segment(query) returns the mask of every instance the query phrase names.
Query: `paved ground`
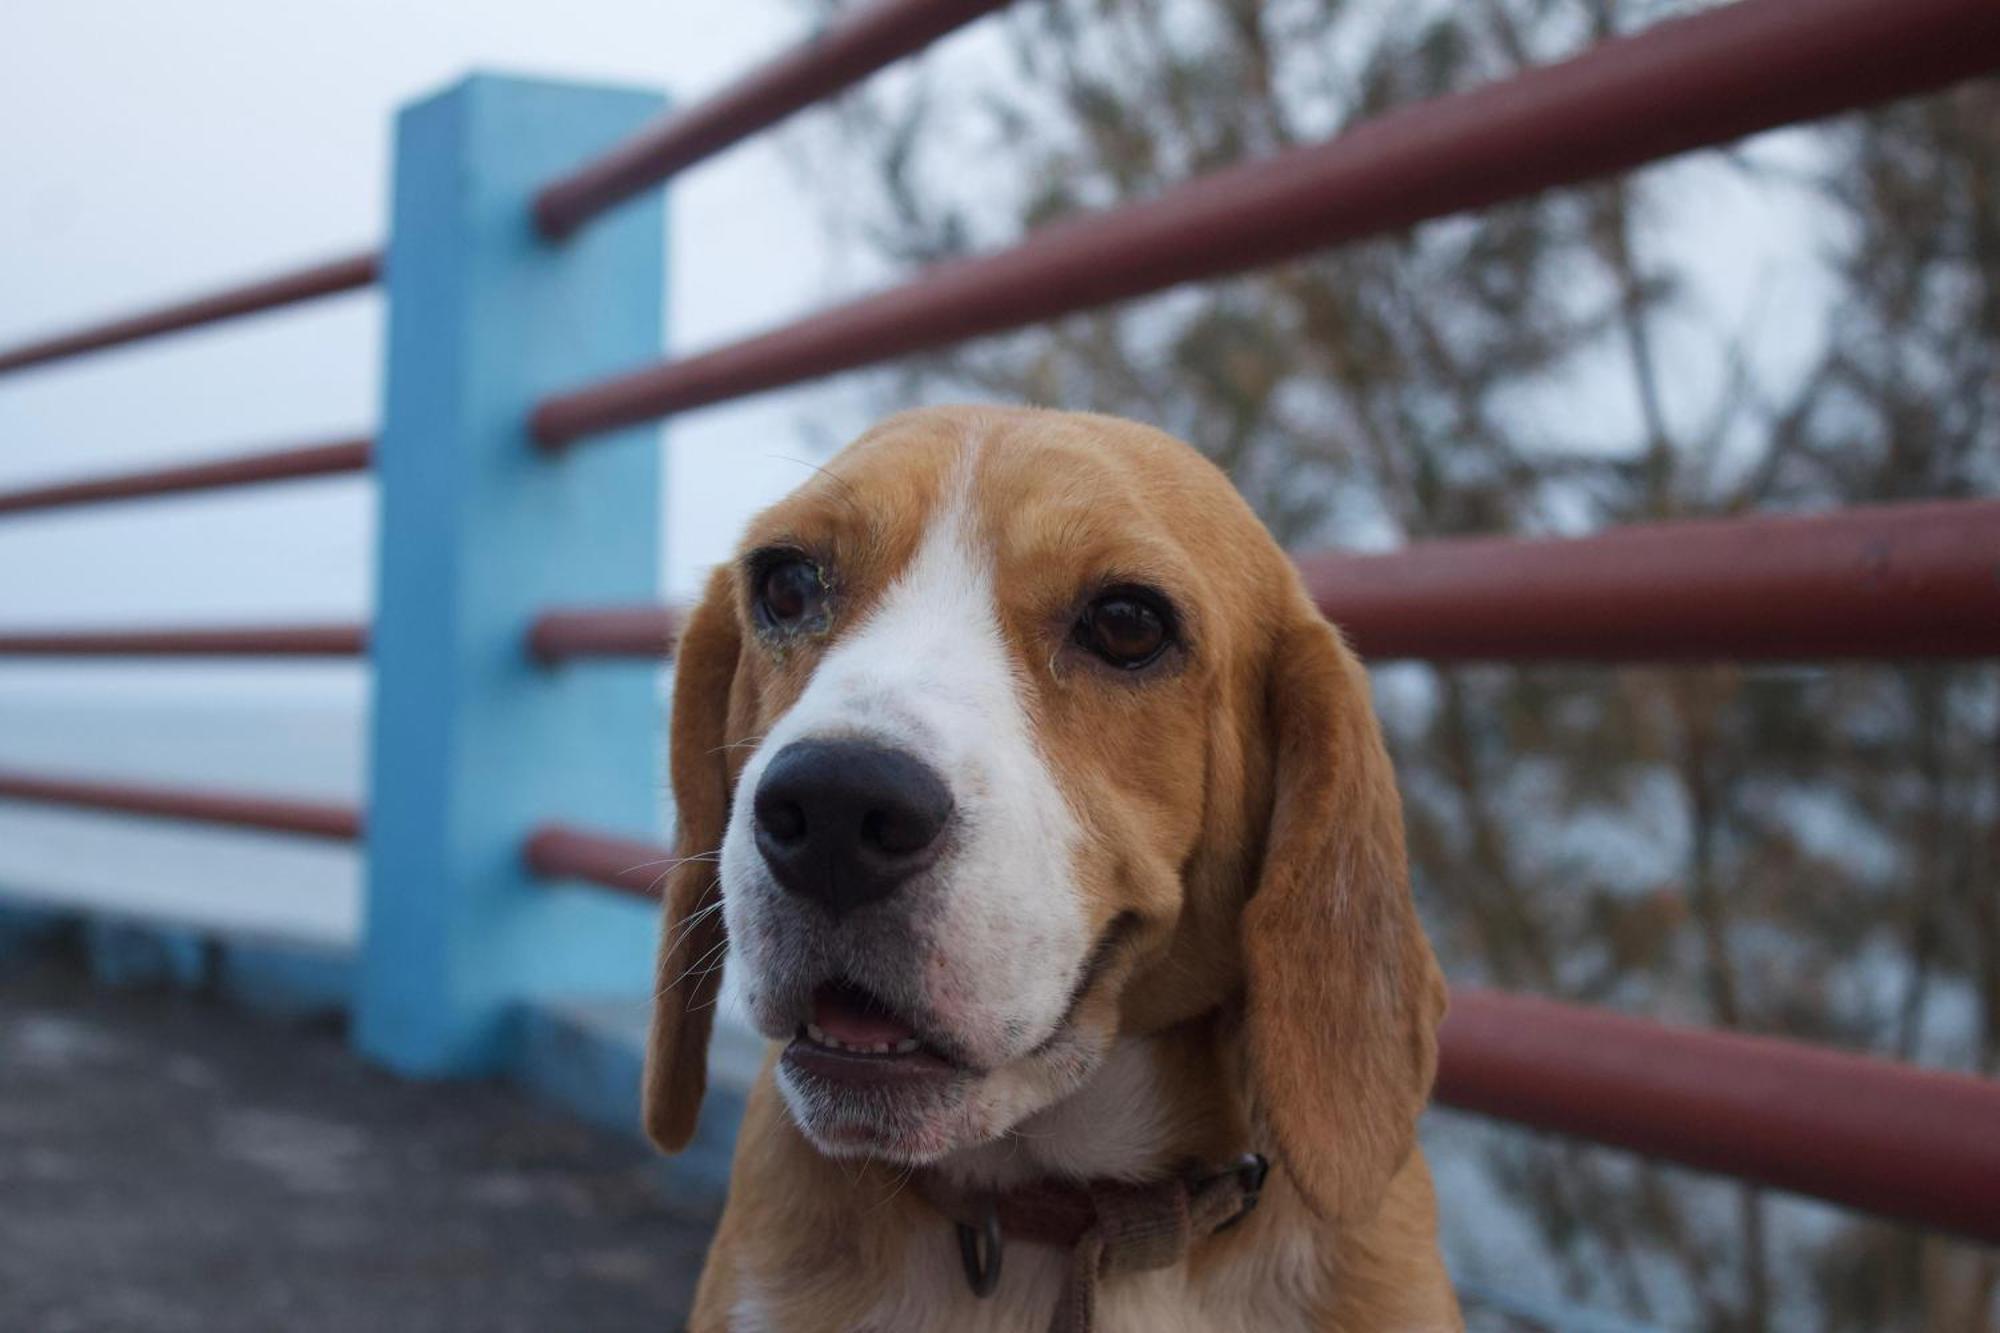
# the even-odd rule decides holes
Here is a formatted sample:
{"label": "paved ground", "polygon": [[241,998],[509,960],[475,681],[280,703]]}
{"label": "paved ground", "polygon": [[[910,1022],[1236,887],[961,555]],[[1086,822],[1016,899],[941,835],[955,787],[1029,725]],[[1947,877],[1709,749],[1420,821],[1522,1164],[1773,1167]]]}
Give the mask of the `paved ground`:
{"label": "paved ground", "polygon": [[51,1333],[333,1333],[668,1330],[680,1326],[706,1237],[706,1219],[678,1213],[657,1184],[648,1152],[631,1141],[588,1129],[499,1085],[424,1086],[402,1083],[354,1061],[335,1032],[270,1023],[192,996],[92,988],[73,966],[45,963],[0,974],[0,1329]]}

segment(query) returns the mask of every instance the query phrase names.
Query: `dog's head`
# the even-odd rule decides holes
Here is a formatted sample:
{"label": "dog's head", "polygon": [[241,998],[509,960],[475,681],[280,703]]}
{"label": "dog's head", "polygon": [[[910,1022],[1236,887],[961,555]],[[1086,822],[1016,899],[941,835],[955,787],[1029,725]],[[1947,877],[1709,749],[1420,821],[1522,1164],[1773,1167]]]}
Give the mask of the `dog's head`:
{"label": "dog's head", "polygon": [[1185,444],[1127,421],[1041,412],[952,408],[891,418],[752,524],[736,561],[718,570],[683,633],[674,703],[671,759],[683,861],[670,876],[647,1088],[647,1127],[663,1148],[682,1147],[694,1129],[722,952],[733,953],[756,1026],[785,1047],[776,1078],[797,1125],[824,1152],[914,1165],[992,1138],[1080,1087],[1121,1033],[1152,1032],[1222,1007],[1240,1013],[1255,1110],[1307,1198],[1327,1216],[1365,1216],[1407,1154],[1431,1079],[1443,991],[1408,892],[1399,803],[1360,666],[1308,600],[1291,566],[1223,476]]}

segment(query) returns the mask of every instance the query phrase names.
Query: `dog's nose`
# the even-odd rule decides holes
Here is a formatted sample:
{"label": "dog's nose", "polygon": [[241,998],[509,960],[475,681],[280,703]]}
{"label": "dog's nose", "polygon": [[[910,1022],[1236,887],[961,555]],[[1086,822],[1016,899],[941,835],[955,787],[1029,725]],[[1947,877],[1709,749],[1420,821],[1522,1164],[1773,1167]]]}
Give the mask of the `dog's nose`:
{"label": "dog's nose", "polygon": [[753,803],[756,843],[783,888],[839,913],[882,899],[931,862],[954,805],[948,788],[929,766],[901,751],[861,740],[813,740],[791,743],[774,756],[758,784]]}

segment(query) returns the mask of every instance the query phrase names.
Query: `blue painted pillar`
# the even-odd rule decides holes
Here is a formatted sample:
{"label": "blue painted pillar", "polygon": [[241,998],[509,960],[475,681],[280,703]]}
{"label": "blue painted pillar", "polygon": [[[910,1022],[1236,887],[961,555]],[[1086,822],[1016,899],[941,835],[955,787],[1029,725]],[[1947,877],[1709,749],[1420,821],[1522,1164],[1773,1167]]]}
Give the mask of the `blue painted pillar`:
{"label": "blue painted pillar", "polygon": [[500,1071],[513,1059],[518,1004],[553,995],[648,994],[654,915],[641,905],[534,883],[521,867],[519,843],[537,821],[563,818],[647,837],[658,819],[661,719],[653,671],[644,665],[544,670],[526,657],[522,633],[547,605],[645,601],[657,597],[659,468],[656,428],[639,428],[546,458],[533,448],[524,424],[536,399],[657,357],[662,343],[663,207],[657,195],[613,212],[560,245],[540,241],[529,222],[529,198],[544,182],[623,137],[663,105],[651,94],[478,75],[403,110],[396,125],[384,411],[377,456],[380,516],[365,934],[354,1036],[365,1054],[409,1075],[468,1075]]}

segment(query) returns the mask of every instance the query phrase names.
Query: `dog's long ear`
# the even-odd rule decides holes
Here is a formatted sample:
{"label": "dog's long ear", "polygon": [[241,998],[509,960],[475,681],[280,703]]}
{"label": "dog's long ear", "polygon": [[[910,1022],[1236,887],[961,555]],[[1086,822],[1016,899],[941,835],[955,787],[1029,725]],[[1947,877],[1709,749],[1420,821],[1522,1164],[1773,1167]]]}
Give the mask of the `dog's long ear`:
{"label": "dog's long ear", "polygon": [[1274,766],[1273,804],[1262,872],[1242,922],[1248,993],[1247,1036],[1250,1069],[1263,1119],[1289,1172],[1320,1217],[1350,1223],[1370,1218],[1414,1145],[1416,1122],[1432,1083],[1445,990],[1409,891],[1400,801],[1361,664],[1303,597],[1289,627],[1277,636],[1268,670],[1265,706]]}
{"label": "dog's long ear", "polygon": [[670,766],[678,832],[674,865],[667,876],[654,1005],[647,1048],[643,1117],[648,1136],[664,1151],[677,1152],[692,1138],[705,1088],[706,1058],[726,943],[720,905],[718,854],[728,818],[731,798],[727,742],[732,687],[741,650],[729,569],[725,566],[712,575],[705,596],[686,623],[678,643],[671,720]]}

